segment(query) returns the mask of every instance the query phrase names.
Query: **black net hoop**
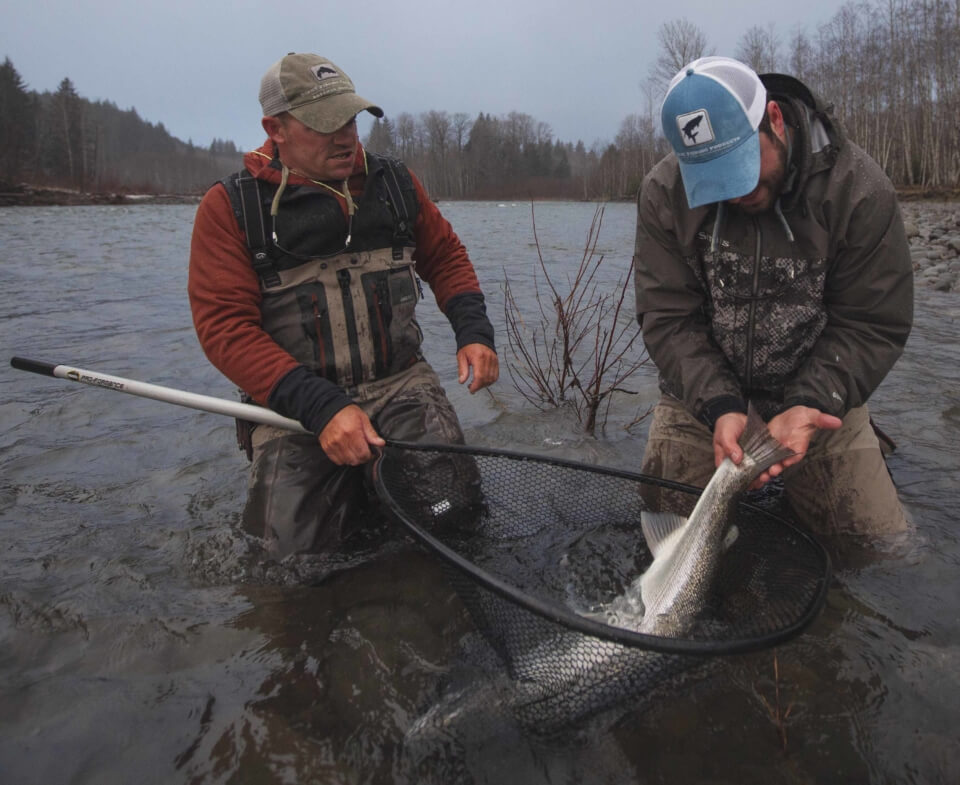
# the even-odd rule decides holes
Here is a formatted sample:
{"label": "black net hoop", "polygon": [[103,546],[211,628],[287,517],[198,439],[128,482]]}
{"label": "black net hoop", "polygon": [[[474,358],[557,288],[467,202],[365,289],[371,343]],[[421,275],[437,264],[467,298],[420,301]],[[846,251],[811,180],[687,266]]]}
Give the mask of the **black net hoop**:
{"label": "black net hoop", "polygon": [[503,450],[389,441],[373,465],[374,486],[385,508],[414,535],[469,580],[456,583],[477,623],[502,644],[498,648],[510,658],[519,648],[529,650],[559,632],[557,627],[616,644],[670,654],[711,655],[739,653],[767,648],[797,635],[814,620],[824,601],[830,578],[830,558],[818,542],[786,520],[756,506],[740,502],[733,518],[740,534],[721,559],[710,596],[705,598],[704,611],[679,638],[651,635],[608,623],[599,611],[619,595],[653,561],[640,526],[640,512],[664,509],[687,516],[700,495],[700,489],[640,474]]}

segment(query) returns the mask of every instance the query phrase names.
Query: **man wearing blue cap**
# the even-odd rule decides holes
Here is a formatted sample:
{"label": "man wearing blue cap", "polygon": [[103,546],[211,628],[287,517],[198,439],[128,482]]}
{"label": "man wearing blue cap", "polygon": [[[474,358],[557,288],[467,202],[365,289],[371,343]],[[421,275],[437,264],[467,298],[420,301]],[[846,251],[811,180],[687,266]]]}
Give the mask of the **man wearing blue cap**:
{"label": "man wearing blue cap", "polygon": [[867,410],[867,400],[899,357],[911,330],[913,306],[912,263],[894,188],[879,166],[845,136],[829,109],[799,80],[778,73],[759,76],[743,63],[725,57],[704,57],[689,64],[671,80],[661,111],[662,128],[674,150],[647,175],[639,195],[635,258],[637,310],[648,352],[659,369],[662,397],[654,412],[642,471],[702,487],[725,456],[739,463],[748,403],[756,406],[775,437],[796,454],[771,468],[758,483],[782,474],[786,502],[800,521],[821,534],[901,532],[908,527]]}

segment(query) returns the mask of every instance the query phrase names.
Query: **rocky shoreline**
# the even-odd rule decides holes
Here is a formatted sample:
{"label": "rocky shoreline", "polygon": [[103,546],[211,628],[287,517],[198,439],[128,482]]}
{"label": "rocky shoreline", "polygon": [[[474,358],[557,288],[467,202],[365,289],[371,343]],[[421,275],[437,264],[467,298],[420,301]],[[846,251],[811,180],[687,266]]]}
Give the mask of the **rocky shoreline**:
{"label": "rocky shoreline", "polygon": [[960,292],[960,201],[902,201],[901,206],[913,262],[915,285],[947,292]]}

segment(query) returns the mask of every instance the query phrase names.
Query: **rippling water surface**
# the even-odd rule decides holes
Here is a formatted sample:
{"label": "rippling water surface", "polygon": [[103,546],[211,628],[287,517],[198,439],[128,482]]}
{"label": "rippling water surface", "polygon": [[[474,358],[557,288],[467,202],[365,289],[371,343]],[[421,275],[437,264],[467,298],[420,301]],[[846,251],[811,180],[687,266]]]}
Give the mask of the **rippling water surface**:
{"label": "rippling water surface", "polygon": [[[334,562],[269,565],[233,530],[244,495],[246,467],[227,418],[15,371],[0,372],[0,780],[11,783],[338,783],[797,782],[955,783],[960,780],[960,562],[956,508],[960,483],[960,298],[919,290],[916,326],[905,355],[871,402],[875,418],[899,446],[889,465],[918,531],[879,558],[851,559],[838,567],[825,610],[806,633],[773,651],[725,658],[706,675],[673,684],[563,745],[531,741],[505,723],[485,725],[466,703],[462,732],[412,744],[406,733],[464,672],[460,665],[483,647],[434,559],[388,525],[355,553]],[[135,207],[11,208],[0,211],[3,346],[7,356],[21,355],[227,398],[234,388],[206,362],[193,333],[184,289],[193,206]],[[605,431],[597,440],[582,436],[569,412],[537,412],[517,394],[505,372],[494,393],[471,396],[455,383],[454,340],[428,295],[421,308],[428,357],[443,378],[472,443],[635,469],[642,451],[645,427],[623,428],[657,397],[651,368],[636,374],[633,395],[616,399]],[[504,348],[502,279],[507,276],[524,309],[532,309],[536,255],[529,204],[453,203],[441,206],[473,254]],[[589,204],[538,204],[535,213],[541,251],[553,271],[573,270],[580,258],[594,210]],[[607,205],[599,244],[608,283],[627,273],[632,252],[634,211],[632,205]]]}

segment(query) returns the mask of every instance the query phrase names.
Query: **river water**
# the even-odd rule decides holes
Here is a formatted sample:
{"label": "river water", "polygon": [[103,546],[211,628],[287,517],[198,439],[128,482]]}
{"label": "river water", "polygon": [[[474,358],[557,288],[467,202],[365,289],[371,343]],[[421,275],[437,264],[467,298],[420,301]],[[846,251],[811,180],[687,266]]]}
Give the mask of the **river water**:
{"label": "river water", "polygon": [[[807,632],[772,651],[723,658],[705,676],[675,682],[560,745],[528,738],[506,726],[479,731],[464,708],[465,733],[412,749],[404,734],[439,698],[476,636],[432,556],[387,525],[368,546],[336,564],[267,565],[234,529],[245,492],[246,462],[235,446],[232,421],[227,418],[12,370],[0,371],[0,779],[12,783],[675,783],[954,783],[960,781],[960,587],[957,505],[960,482],[960,298],[919,289],[916,325],[903,358],[871,401],[876,421],[899,445],[889,464],[917,532],[877,554],[838,564],[824,610]],[[9,208],[0,212],[0,260],[5,277],[0,316],[4,353],[95,370],[224,398],[234,398],[233,386],[207,363],[193,333],[184,289],[193,206]],[[471,396],[455,383],[454,341],[428,294],[420,309],[428,355],[461,415],[468,442],[636,470],[645,438],[645,421],[627,428],[656,398],[654,372],[643,367],[615,403],[598,438],[584,437],[569,410],[538,412],[513,389],[506,368],[493,392]],[[505,349],[502,281],[506,274],[522,308],[532,314],[537,253],[529,203],[450,203],[441,206],[470,250],[488,294],[490,312]],[[589,204],[537,204],[539,246],[552,271],[571,270],[580,260],[595,207]],[[607,283],[627,273],[632,252],[634,207],[607,205],[598,246]]]}

